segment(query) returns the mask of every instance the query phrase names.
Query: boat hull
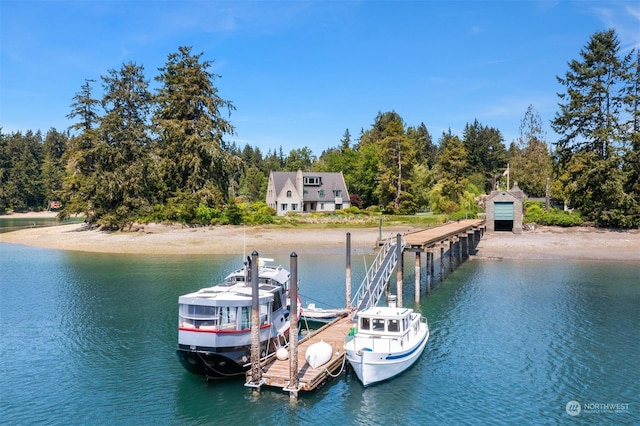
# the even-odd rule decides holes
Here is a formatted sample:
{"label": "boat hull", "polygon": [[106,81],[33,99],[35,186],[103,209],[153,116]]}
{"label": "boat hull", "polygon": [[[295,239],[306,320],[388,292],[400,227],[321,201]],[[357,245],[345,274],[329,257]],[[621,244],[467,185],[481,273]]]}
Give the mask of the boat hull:
{"label": "boat hull", "polygon": [[429,332],[426,325],[421,330],[420,336],[417,340],[417,344],[403,351],[397,352],[377,352],[372,350],[362,349],[352,349],[346,348],[346,356],[360,382],[366,387],[375,383],[388,380],[399,375],[413,365],[418,359],[422,353],[428,340]]}
{"label": "boat hull", "polygon": [[196,375],[212,379],[225,378],[244,374],[246,370],[244,366],[235,360],[214,352],[202,351],[194,351],[182,349],[177,349],[177,355],[179,360],[182,365],[187,371]]}

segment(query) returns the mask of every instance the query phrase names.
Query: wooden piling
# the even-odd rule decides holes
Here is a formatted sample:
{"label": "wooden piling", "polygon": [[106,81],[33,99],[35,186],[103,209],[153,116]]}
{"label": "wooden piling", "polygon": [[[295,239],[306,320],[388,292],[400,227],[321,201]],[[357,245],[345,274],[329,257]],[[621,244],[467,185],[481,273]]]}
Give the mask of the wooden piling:
{"label": "wooden piling", "polygon": [[289,343],[290,353],[289,357],[290,363],[290,376],[289,383],[286,389],[289,393],[291,399],[297,399],[299,390],[298,367],[298,316],[297,312],[298,288],[297,253],[293,252],[290,256],[290,268],[291,272],[290,291],[290,322]]}
{"label": "wooden piling", "polygon": [[415,253],[415,264],[414,268],[415,280],[415,291],[414,289],[415,297],[415,303],[418,304],[420,303],[420,292],[421,270],[421,254],[418,250]]}
{"label": "wooden piling", "polygon": [[245,385],[253,388],[254,392],[259,392],[262,382],[262,371],[260,365],[260,334],[259,299],[259,254],[254,250],[251,255],[251,274],[252,296],[252,312],[251,335],[251,381]]}
{"label": "wooden piling", "polygon": [[431,279],[433,272],[433,253],[431,248],[427,250],[426,255],[426,269],[425,267],[426,275],[425,273],[426,279],[426,289],[425,293],[428,294],[431,290]]}
{"label": "wooden piling", "polygon": [[350,311],[351,305],[351,246],[351,234],[349,231],[346,235],[346,284],[345,282],[346,288],[346,309]]}

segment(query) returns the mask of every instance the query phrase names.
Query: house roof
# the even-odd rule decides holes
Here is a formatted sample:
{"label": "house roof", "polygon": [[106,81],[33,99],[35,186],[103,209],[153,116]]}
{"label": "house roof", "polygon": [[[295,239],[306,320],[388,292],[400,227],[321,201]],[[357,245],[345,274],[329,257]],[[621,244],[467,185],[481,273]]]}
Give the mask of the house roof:
{"label": "house roof", "polygon": [[[305,201],[333,201],[333,191],[338,190],[342,191],[342,197],[348,199],[348,191],[346,187],[342,173],[328,172],[303,172],[303,178],[307,177],[319,177],[321,181],[321,185],[303,185],[303,189],[306,193],[302,195]],[[289,179],[295,186],[297,172],[272,172],[275,193],[279,193]],[[320,197],[319,190],[325,190],[325,197]]]}

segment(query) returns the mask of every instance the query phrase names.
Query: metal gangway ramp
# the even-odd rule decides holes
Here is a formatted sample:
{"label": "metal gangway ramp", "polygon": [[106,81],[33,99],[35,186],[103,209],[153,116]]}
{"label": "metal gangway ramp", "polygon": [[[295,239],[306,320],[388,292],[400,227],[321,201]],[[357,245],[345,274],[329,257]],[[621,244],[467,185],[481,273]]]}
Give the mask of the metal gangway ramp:
{"label": "metal gangway ramp", "polygon": [[[352,311],[359,311],[377,305],[392,274],[398,262],[398,251],[400,254],[405,247],[404,240],[399,236],[389,236],[380,249],[372,264],[369,268],[361,284],[352,299],[351,304]],[[400,251],[397,246],[398,241],[401,244]]]}

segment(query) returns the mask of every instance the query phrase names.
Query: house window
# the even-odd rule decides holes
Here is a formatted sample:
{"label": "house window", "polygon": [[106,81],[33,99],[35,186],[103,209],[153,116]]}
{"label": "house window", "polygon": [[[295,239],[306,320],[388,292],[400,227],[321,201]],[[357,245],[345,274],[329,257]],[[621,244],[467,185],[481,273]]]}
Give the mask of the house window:
{"label": "house window", "polygon": [[298,209],[297,205],[298,206],[296,203],[292,203],[291,208],[292,211],[296,211]]}
{"label": "house window", "polygon": [[305,177],[304,178],[304,185],[315,186],[319,186],[321,185],[321,181],[320,177],[317,177],[307,176]]}
{"label": "house window", "polygon": [[334,191],[334,196],[337,197],[341,197],[341,190],[334,190],[333,193]]}
{"label": "house window", "polygon": [[324,203],[320,203],[320,210],[324,210]]}
{"label": "house window", "polygon": [[292,191],[290,190],[288,190],[286,194],[287,199],[288,198],[291,198],[292,196]]}
{"label": "house window", "polygon": [[320,198],[324,198],[325,196],[325,191],[323,189],[319,189],[321,190],[318,190],[318,194]]}
{"label": "house window", "polygon": [[283,211],[287,211],[288,205],[286,204],[281,204],[281,210]]}

